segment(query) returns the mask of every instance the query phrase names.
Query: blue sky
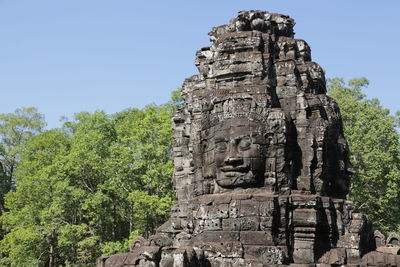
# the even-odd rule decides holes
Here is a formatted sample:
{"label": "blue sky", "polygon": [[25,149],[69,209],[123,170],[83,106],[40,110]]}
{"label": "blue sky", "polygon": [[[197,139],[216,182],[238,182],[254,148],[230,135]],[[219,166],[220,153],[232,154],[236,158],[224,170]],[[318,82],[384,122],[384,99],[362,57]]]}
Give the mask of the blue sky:
{"label": "blue sky", "polygon": [[286,0],[264,1],[208,0],[196,1],[83,0],[0,0],[0,113],[11,112],[20,107],[36,106],[45,116],[49,128],[60,127],[60,116],[72,117],[74,113],[85,111],[104,110],[110,114],[131,107],[142,107],[151,103],[161,104],[168,101],[171,91],[181,86],[184,79],[197,72],[194,63],[195,52],[202,47],[209,45],[208,33],[212,27],[225,24],[241,10],[260,9],[289,15],[296,20],[296,38],[305,39],[311,47],[313,59],[325,69],[327,77],[342,77],[346,79],[365,76],[372,82],[365,92],[370,98],[379,98],[384,107],[394,112],[399,109],[400,48],[400,0],[371,1],[365,0],[308,1]]}

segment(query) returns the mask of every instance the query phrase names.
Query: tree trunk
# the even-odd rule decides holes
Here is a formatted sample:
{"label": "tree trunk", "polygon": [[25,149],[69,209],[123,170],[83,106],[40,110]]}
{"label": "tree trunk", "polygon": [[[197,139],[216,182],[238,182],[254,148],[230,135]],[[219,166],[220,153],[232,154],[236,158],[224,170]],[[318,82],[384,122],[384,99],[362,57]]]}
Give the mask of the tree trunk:
{"label": "tree trunk", "polygon": [[49,256],[49,267],[55,267],[54,262],[54,248],[53,243],[52,241],[50,245]]}

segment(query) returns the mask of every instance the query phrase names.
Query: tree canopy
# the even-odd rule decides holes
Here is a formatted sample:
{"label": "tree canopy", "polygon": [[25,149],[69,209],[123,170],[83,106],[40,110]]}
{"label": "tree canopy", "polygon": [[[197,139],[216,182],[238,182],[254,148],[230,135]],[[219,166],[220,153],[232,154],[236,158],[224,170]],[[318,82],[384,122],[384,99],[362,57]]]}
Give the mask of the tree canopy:
{"label": "tree canopy", "polygon": [[74,121],[66,122],[63,128],[44,132],[32,138],[27,142],[15,175],[18,186],[15,191],[8,193],[5,199],[6,207],[10,210],[2,216],[3,227],[8,232],[0,244],[0,250],[6,253],[0,264],[15,266],[41,266],[45,264],[51,266],[82,266],[91,265],[100,254],[110,254],[126,250],[130,240],[138,235],[149,236],[168,216],[170,207],[174,200],[171,181],[172,171],[171,148],[171,105],[155,106],[151,105],[141,110],[130,109],[111,115],[100,112],[91,113],[83,112],[76,115]]}
{"label": "tree canopy", "polygon": [[14,113],[0,114],[0,215],[5,211],[4,206],[4,195],[14,187],[14,172],[20,159],[21,154],[24,150],[26,141],[35,135],[40,133],[45,125],[44,116],[38,112],[36,108],[24,108],[16,109]]}
{"label": "tree canopy", "polygon": [[328,94],[338,102],[341,112],[344,127],[345,135],[350,147],[350,159],[357,172],[351,177],[352,189],[349,198],[355,202],[359,210],[364,212],[372,218],[376,227],[386,231],[400,231],[400,135],[396,128],[399,124],[399,117],[391,115],[389,110],[382,108],[378,99],[367,99],[362,90],[370,83],[366,78],[352,79],[346,84],[342,78],[329,79]]}

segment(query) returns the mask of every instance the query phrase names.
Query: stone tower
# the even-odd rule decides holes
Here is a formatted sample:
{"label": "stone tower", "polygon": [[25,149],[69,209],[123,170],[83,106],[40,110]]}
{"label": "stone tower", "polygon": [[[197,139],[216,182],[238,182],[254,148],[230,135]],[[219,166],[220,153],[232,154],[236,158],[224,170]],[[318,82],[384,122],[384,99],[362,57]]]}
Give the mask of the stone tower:
{"label": "stone tower", "polygon": [[[141,238],[135,240],[130,252],[98,259],[98,266],[277,266],[301,264],[305,266],[325,265],[378,264],[377,258],[386,263],[400,264],[396,246],[388,246],[379,232],[372,234],[370,220],[365,215],[355,212],[353,203],[345,199],[350,187],[349,176],[353,171],[348,159],[348,146],[344,137],[340,113],[336,102],[326,95],[326,84],[323,69],[311,59],[311,49],[305,41],[294,38],[294,20],[287,16],[263,11],[241,11],[229,24],[213,28],[210,33],[212,45],[198,50],[195,63],[200,73],[185,80],[182,92],[185,104],[176,113],[173,119],[174,184],[178,203],[172,207],[171,218],[148,240]],[[379,246],[381,252],[373,252]]]}

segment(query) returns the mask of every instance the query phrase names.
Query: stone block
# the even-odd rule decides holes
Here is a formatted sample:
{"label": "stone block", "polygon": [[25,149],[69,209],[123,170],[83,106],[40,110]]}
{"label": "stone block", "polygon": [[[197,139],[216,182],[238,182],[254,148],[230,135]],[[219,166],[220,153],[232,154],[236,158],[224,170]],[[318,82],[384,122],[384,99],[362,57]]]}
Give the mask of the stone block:
{"label": "stone block", "polygon": [[[311,178],[307,176],[303,176],[298,178],[298,189],[304,191],[311,191]],[[304,172],[303,171],[303,175],[305,175],[308,173]],[[308,168],[304,168],[305,171]]]}
{"label": "stone block", "polygon": [[[346,252],[347,262],[350,263],[359,263],[361,260],[360,250],[358,249],[350,248],[346,248]],[[380,263],[384,261],[384,257],[380,254],[377,254],[378,256],[378,263],[376,264],[382,264]]]}
{"label": "stone block", "polygon": [[231,194],[226,194],[224,195],[216,195],[214,199],[214,203],[217,204],[229,204],[231,202],[232,196]]}
{"label": "stone block", "polygon": [[160,261],[159,267],[173,267],[174,261],[173,257],[169,257],[167,258],[162,258]]}
{"label": "stone block", "polygon": [[236,193],[238,194],[233,194],[232,196],[232,200],[243,200],[250,199],[252,196],[252,194]]}
{"label": "stone block", "polygon": [[210,242],[206,243],[194,243],[192,246],[197,247],[203,251],[204,251],[205,257],[208,258],[218,257],[229,258],[239,258],[243,257],[243,247],[241,243],[239,242],[225,242],[217,243],[213,242]]}
{"label": "stone block", "polygon": [[263,262],[267,266],[285,264],[288,260],[288,254],[287,247],[279,246],[271,246],[249,245],[245,245],[244,248],[244,258],[247,260],[257,260]]}
{"label": "stone block", "polygon": [[210,219],[228,218],[229,216],[229,205],[227,204],[216,204],[212,206],[207,206],[207,218]]}
{"label": "stone block", "polygon": [[317,211],[313,209],[295,209],[293,212],[293,225],[296,226],[307,226],[312,227],[316,225],[317,223]]}
{"label": "stone block", "polygon": [[222,226],[221,219],[208,219],[204,220],[204,230],[211,231],[213,231],[222,230]]}
{"label": "stone block", "polygon": [[182,250],[177,250],[179,251],[174,252],[173,257],[173,266],[170,267],[173,267],[187,266],[189,265],[189,261],[188,260],[186,251]]}
{"label": "stone block", "polygon": [[240,234],[240,240],[243,244],[248,245],[258,245],[273,246],[274,244],[272,233],[271,231],[241,231]]}
{"label": "stone block", "polygon": [[340,247],[357,250],[359,250],[360,246],[360,237],[358,234],[354,233],[348,233],[346,234],[340,237],[340,238],[337,243],[337,246]]}
{"label": "stone block", "polygon": [[253,200],[241,200],[240,205],[241,205],[240,212],[240,217],[254,216],[258,216],[259,214],[259,203]]}
{"label": "stone block", "polygon": [[244,259],[238,258],[229,259],[225,258],[212,258],[207,260],[209,265],[206,266],[210,266],[237,267],[249,267],[247,266],[256,267],[261,267],[263,266],[247,265]]}
{"label": "stone block", "polygon": [[293,254],[293,259],[294,263],[299,264],[310,264],[315,262],[313,249],[294,249]]}
{"label": "stone block", "polygon": [[273,217],[260,217],[260,230],[263,231],[271,230],[271,229],[273,226]]}
{"label": "stone block", "polygon": [[198,234],[194,237],[194,241],[197,242],[230,242],[239,241],[239,232],[235,231],[205,231],[203,232]]}
{"label": "stone block", "polygon": [[267,192],[263,192],[258,194],[253,194],[252,200],[253,199],[258,202],[260,202],[260,204],[264,202],[274,201],[275,199],[276,198],[272,195],[268,194],[265,193]]}
{"label": "stone block", "polygon": [[156,246],[163,247],[172,245],[173,241],[170,235],[163,233],[156,233],[156,234],[149,237],[149,242],[151,246]]}
{"label": "stone block", "polygon": [[120,253],[122,254],[117,254],[112,256],[112,257],[107,258],[104,263],[105,266],[122,266],[129,255],[129,253]]}
{"label": "stone block", "polygon": [[245,217],[239,218],[240,222],[240,230],[243,231],[255,231],[259,230],[259,228],[260,218],[257,216],[252,216],[250,217]]}
{"label": "stone block", "polygon": [[350,222],[350,226],[348,230],[349,230],[350,233],[359,233],[361,231],[364,224],[364,221],[361,219],[355,219],[353,218]]}
{"label": "stone block", "polygon": [[141,267],[157,267],[158,265],[159,264],[155,262],[150,260],[142,259],[138,262],[140,263],[136,266]]}
{"label": "stone block", "polygon": [[227,219],[222,219],[222,227],[224,231],[240,231],[241,223],[239,218],[225,218]]}
{"label": "stone block", "polygon": [[181,247],[190,245],[191,241],[192,235],[185,232],[180,232],[182,233],[177,234],[174,239],[173,246],[177,247]]}
{"label": "stone block", "polygon": [[297,249],[314,249],[314,245],[315,241],[313,240],[309,240],[295,239],[294,242],[294,248]]}
{"label": "stone block", "polygon": [[379,230],[375,230],[374,233],[374,239],[376,248],[378,248],[386,245],[386,242],[385,237]]}
{"label": "stone block", "polygon": [[386,244],[389,246],[400,247],[400,235],[396,233],[390,233],[387,239]]}
{"label": "stone block", "polygon": [[204,231],[205,220],[202,219],[198,219],[194,221],[194,227],[193,225],[194,230],[194,234],[195,232],[196,234]]}
{"label": "stone block", "polygon": [[235,218],[239,217],[240,205],[240,200],[232,200],[229,206],[229,217],[231,218]]}
{"label": "stone block", "polygon": [[400,247],[393,247],[385,246],[381,246],[376,249],[376,251],[381,252],[386,254],[399,255],[400,255]]}
{"label": "stone block", "polygon": [[329,251],[329,258],[328,263],[332,265],[341,265],[345,264],[347,260],[346,251],[345,249],[341,248],[337,248]]}
{"label": "stone block", "polygon": [[272,216],[275,211],[275,202],[273,199],[268,201],[262,202],[259,205],[259,215],[262,216]]}
{"label": "stone block", "polygon": [[196,201],[197,200],[200,204],[208,205],[212,204],[214,202],[215,196],[210,194],[206,194],[208,195],[204,195],[197,197]]}

